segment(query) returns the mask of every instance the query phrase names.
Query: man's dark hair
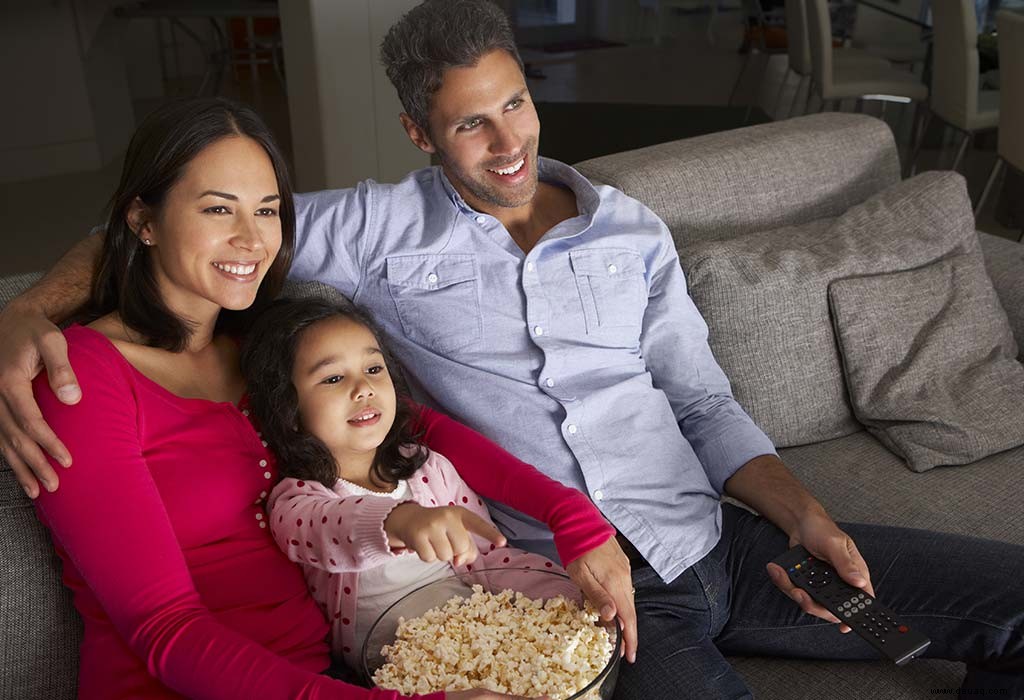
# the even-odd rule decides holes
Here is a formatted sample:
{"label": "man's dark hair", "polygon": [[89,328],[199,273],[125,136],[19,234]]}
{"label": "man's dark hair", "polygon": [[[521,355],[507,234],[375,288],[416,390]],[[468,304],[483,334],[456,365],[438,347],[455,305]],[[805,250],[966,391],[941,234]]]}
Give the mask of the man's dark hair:
{"label": "man's dark hair", "polygon": [[314,299],[282,299],[271,304],[255,322],[245,340],[241,355],[241,369],[247,385],[251,409],[264,438],[278,457],[279,471],[282,476],[319,482],[332,489],[338,477],[337,465],[331,452],[320,439],[302,430],[298,406],[298,395],[292,380],[293,368],[299,341],[306,330],[317,323],[332,319],[347,319],[367,328],[376,339],[396,391],[396,414],[391,428],[378,448],[371,466],[371,479],[380,485],[394,484],[412,476],[427,459],[424,449],[407,450],[420,445],[419,436],[414,430],[413,410],[399,365],[384,343],[380,331],[364,311],[351,303],[337,304]]}
{"label": "man's dark hair", "polygon": [[418,126],[429,131],[428,116],[432,97],[441,86],[445,71],[454,67],[470,67],[476,65],[482,56],[495,50],[505,50],[523,67],[508,18],[502,10],[490,0],[427,0],[406,14],[390,28],[381,45],[381,60],[406,112]]}
{"label": "man's dark hair", "polygon": [[112,311],[118,312],[124,324],[142,335],[150,345],[177,352],[185,348],[193,330],[186,319],[180,318],[167,307],[158,290],[150,251],[127,224],[127,213],[136,197],[157,213],[168,193],[182,176],[186,167],[202,150],[225,137],[246,136],[260,144],[272,162],[278,189],[282,243],[276,258],[262,281],[253,306],[243,311],[221,310],[217,322],[217,331],[238,334],[246,328],[250,320],[280,292],[293,256],[295,223],[293,195],[286,163],[268,127],[251,108],[223,98],[193,98],[168,102],[147,116],[133,135],[126,154],[119,185],[110,202],[105,239],[92,290],[90,315],[97,318]]}

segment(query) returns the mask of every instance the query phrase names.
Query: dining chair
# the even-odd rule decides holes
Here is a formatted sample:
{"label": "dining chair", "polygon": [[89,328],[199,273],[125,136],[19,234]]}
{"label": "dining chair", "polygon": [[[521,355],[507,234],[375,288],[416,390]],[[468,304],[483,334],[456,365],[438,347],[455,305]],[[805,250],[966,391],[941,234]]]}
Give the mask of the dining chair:
{"label": "dining chair", "polygon": [[[1024,14],[1008,10],[1001,10],[997,17],[1001,97],[998,131],[997,159],[976,207],[975,216],[980,212],[1000,173],[1007,163],[1018,171],[1024,172]],[[1024,240],[1024,230],[1020,237]]]}
{"label": "dining chair", "polygon": [[[806,0],[785,0],[785,14],[788,57],[788,65],[787,72],[780,86],[780,95],[790,70],[798,76],[798,83],[787,116],[791,114],[796,103],[804,81],[811,80],[813,69],[808,31]],[[886,60],[872,55],[860,49],[843,47],[834,47],[833,52],[833,59],[836,64],[875,64],[888,68],[891,64]],[[809,87],[804,107],[804,113],[808,108],[811,92]]]}
{"label": "dining chair", "polygon": [[[851,39],[851,46],[898,64],[913,64],[925,61],[927,54],[927,46],[922,40],[921,27],[873,8],[865,4],[857,3]],[[908,17],[920,15],[922,0],[898,0],[891,5],[896,12],[906,13]],[[881,5],[889,5],[891,0],[882,0]]]}
{"label": "dining chair", "polygon": [[977,132],[994,129],[999,126],[999,106],[1000,96],[998,90],[979,90],[979,75],[978,32],[974,0],[931,0],[934,35],[933,63],[931,79],[931,92],[911,161],[911,174],[914,170],[924,134],[933,115],[962,134],[961,140],[951,170],[958,169]]}
{"label": "dining chair", "polygon": [[831,103],[849,98],[861,100],[881,100],[883,105],[888,102],[895,102],[904,104],[921,102],[928,98],[928,88],[911,72],[893,67],[888,64],[839,62],[835,60],[832,43],[831,19],[827,0],[807,0],[808,33],[812,66],[812,89],[822,101],[821,110]]}

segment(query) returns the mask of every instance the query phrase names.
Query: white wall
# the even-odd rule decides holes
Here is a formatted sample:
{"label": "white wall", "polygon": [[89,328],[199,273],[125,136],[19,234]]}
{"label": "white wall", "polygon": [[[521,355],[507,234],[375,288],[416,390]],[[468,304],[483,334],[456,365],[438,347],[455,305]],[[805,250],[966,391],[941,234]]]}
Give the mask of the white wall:
{"label": "white wall", "polygon": [[411,170],[428,165],[429,159],[410,144],[397,119],[402,107],[378,60],[379,43],[390,26],[404,13],[419,3],[415,0],[281,0],[280,7],[288,83],[288,96],[295,157],[296,190],[349,187],[368,177],[384,182],[395,182]]}

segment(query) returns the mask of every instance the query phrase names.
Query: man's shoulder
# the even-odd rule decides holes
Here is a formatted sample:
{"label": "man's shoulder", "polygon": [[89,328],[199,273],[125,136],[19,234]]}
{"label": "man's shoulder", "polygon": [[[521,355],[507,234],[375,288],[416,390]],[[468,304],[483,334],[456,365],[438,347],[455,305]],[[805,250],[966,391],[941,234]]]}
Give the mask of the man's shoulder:
{"label": "man's shoulder", "polygon": [[295,194],[296,208],[331,206],[343,205],[353,201],[369,199],[376,203],[384,202],[388,200],[404,200],[409,197],[431,197],[438,183],[438,166],[429,166],[410,172],[396,183],[384,183],[371,179],[364,180],[349,188],[329,189]]}

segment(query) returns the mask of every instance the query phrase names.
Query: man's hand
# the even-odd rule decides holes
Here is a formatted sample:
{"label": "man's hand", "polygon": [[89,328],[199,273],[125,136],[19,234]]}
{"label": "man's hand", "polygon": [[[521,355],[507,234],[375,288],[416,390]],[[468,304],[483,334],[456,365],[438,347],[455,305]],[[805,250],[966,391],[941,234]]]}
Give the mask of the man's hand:
{"label": "man's hand", "polygon": [[623,632],[623,647],[622,652],[630,663],[635,662],[637,645],[637,619],[634,605],[631,568],[628,560],[614,537],[610,537],[605,543],[587,552],[571,562],[566,568],[567,573],[599,613],[603,620],[609,621],[618,616]]}
{"label": "man's hand", "polygon": [[0,389],[0,452],[11,466],[18,480],[30,498],[35,498],[39,491],[38,479],[48,491],[55,491],[58,485],[57,475],[44,455],[44,450],[65,467],[71,466],[71,454],[43,419],[33,395],[32,381],[45,366],[51,388],[62,403],[72,405],[81,399],[81,391],[68,360],[66,341],[59,329],[38,310],[20,304],[15,300],[0,312]]}
{"label": "man's hand", "polygon": [[[852,539],[845,533],[823,511],[803,518],[790,538],[790,547],[800,543],[813,555],[831,564],[843,580],[854,587],[861,588],[874,597],[874,592],[867,565]],[[817,603],[804,591],[793,585],[783,569],[774,563],[769,563],[767,567],[769,576],[778,588],[800,605],[805,612],[831,622],[840,623],[840,632],[849,633],[852,629],[844,624],[829,611]]]}
{"label": "man's hand", "polygon": [[[534,700],[526,697],[508,695],[492,691],[481,689],[472,689],[474,690],[452,691],[446,691],[445,696],[446,700]],[[543,696],[537,700],[548,700],[548,696]]]}
{"label": "man's hand", "polygon": [[412,549],[424,562],[447,561],[456,566],[470,564],[477,559],[478,549],[470,534],[478,534],[499,548],[507,544],[506,538],[490,523],[461,506],[425,507],[416,503],[408,502],[395,507],[385,520],[384,527],[391,549]]}

